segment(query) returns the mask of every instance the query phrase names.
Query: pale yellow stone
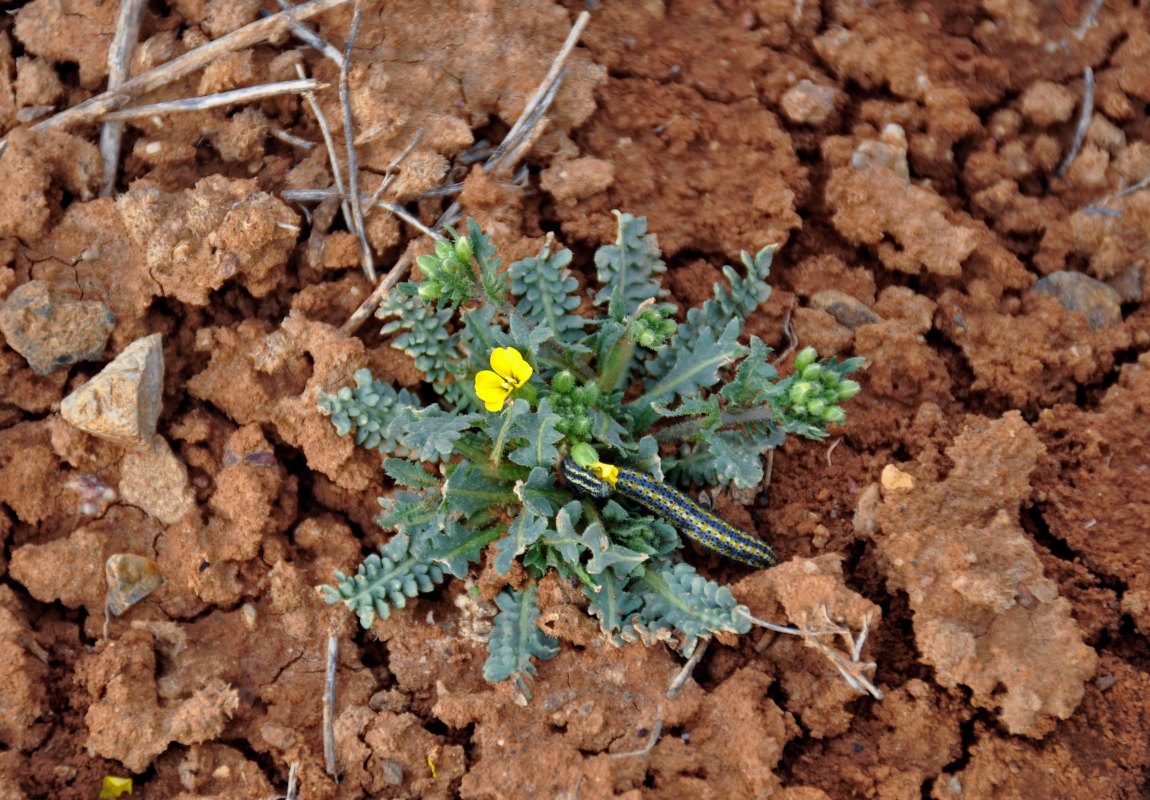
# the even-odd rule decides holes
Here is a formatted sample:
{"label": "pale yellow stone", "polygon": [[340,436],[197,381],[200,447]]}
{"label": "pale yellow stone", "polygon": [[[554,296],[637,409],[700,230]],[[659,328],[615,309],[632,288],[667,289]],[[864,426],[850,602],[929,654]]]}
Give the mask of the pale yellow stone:
{"label": "pale yellow stone", "polygon": [[149,449],[143,452],[127,451],[121,463],[121,478],[118,489],[124,502],[138,507],[165,524],[174,524],[195,508],[194,493],[191,487],[186,466],[173,452],[166,440],[159,436],[154,436]]}
{"label": "pale yellow stone", "polygon": [[99,373],[61,401],[60,411],[63,418],[76,427],[95,436],[138,450],[147,449],[156,431],[156,426],[162,405],[162,389],[164,366],[160,334],[153,334],[137,340],[127,347]]}
{"label": "pale yellow stone", "polygon": [[880,480],[884,490],[899,493],[907,493],[913,490],[915,485],[915,478],[910,474],[902,471],[893,465],[888,464],[882,471]]}

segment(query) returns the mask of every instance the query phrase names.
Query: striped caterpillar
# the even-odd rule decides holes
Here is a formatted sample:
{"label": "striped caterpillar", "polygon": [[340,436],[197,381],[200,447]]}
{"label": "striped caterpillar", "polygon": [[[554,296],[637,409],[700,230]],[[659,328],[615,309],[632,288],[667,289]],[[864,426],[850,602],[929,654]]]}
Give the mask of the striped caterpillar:
{"label": "striped caterpillar", "polygon": [[777,564],[777,556],[768,544],[734,527],[681,492],[643,472],[623,467],[601,465],[602,478],[582,468],[571,457],[565,457],[561,463],[560,471],[570,486],[579,494],[600,499],[606,498],[614,491],[627,497],[675,525],[681,532],[704,547],[746,565],[757,568],[764,568]]}

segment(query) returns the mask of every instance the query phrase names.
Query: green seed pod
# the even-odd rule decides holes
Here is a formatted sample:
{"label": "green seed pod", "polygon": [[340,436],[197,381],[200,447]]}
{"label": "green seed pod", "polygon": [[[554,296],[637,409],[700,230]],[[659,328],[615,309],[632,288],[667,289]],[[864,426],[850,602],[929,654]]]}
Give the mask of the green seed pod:
{"label": "green seed pod", "polygon": [[818,354],[815,348],[808,346],[801,351],[795,358],[795,371],[801,373],[808,367],[815,363],[818,357]]}
{"label": "green seed pod", "polygon": [[569,370],[563,370],[555,375],[552,381],[552,386],[555,392],[564,395],[571,393],[575,386],[575,377]]}

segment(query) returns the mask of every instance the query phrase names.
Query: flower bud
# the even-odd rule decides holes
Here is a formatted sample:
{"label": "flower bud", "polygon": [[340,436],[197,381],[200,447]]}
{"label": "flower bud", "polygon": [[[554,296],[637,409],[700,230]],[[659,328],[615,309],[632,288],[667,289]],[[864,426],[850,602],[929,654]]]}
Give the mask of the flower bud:
{"label": "flower bud", "polygon": [[859,383],[853,380],[847,379],[842,381],[836,390],[836,399],[840,402],[851,398],[858,394],[861,388]]}
{"label": "flower bud", "polygon": [[433,280],[426,280],[420,283],[418,290],[418,295],[423,299],[428,301],[437,299],[442,295],[443,287],[439,281]]}
{"label": "flower bud", "polygon": [[815,363],[818,357],[818,354],[815,348],[808,346],[801,351],[795,358],[795,368],[796,372],[801,373],[809,366]]}
{"label": "flower bud", "polygon": [[828,408],[826,401],[820,397],[810,401],[806,405],[806,410],[812,417],[821,418]]}
{"label": "flower bud", "polygon": [[575,387],[575,377],[569,370],[563,370],[555,375],[552,381],[552,386],[556,393],[565,395],[570,393]]}
{"label": "flower bud", "polygon": [[817,381],[822,377],[823,369],[821,365],[817,364],[810,364],[803,368],[801,375],[804,380],[809,381]]}
{"label": "flower bud", "polygon": [[814,387],[810,382],[804,381],[798,381],[790,388],[790,401],[796,406],[800,406],[806,403],[814,394]]}
{"label": "flower bud", "polygon": [[822,418],[826,424],[841,424],[845,419],[845,413],[841,408],[836,405],[828,408],[822,413]]}
{"label": "flower bud", "polygon": [[457,258],[465,264],[469,263],[473,255],[473,246],[469,237],[463,236],[454,243],[454,251]]}

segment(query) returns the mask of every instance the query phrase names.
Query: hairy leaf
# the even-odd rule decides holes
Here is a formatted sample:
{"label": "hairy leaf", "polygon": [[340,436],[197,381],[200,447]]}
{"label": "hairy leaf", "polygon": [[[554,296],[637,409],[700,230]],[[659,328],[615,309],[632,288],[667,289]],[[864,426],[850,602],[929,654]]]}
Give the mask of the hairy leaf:
{"label": "hairy leaf", "polygon": [[664,294],[658,277],[666,270],[654,234],[647,235],[647,219],[615,211],[618,221],[617,243],[599,249],[595,256],[598,280],[602,286],[594,301],[596,305],[607,304],[609,317],[618,322],[633,314],[641,303]]}
{"label": "hairy leaf", "polygon": [[537,673],[532,658],[549,660],[559,653],[558,640],[542,632],[535,623],[540,611],[535,603],[536,587],[533,585],[522,591],[504,590],[495,599],[498,610],[488,642],[488,658],[483,669],[484,678],[494,683],[517,676],[520,688],[526,695],[527,689],[523,679],[529,679]]}
{"label": "hairy leaf", "polygon": [[559,340],[581,337],[584,324],[583,317],[570,313],[579,307],[578,282],[567,268],[572,259],[571,250],[563,249],[551,256],[549,239],[536,257],[525,258],[515,262],[509,268],[512,292],[520,297],[517,306],[518,311],[528,320],[536,325],[547,326]]}

